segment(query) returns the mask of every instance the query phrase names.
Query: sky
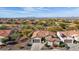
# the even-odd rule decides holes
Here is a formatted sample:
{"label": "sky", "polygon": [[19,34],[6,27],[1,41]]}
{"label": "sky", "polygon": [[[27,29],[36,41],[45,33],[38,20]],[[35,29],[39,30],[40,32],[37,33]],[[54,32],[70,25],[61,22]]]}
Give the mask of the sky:
{"label": "sky", "polygon": [[79,15],[79,8],[77,7],[0,7],[0,17],[3,18],[11,18],[24,17],[73,17],[71,16],[78,17]]}

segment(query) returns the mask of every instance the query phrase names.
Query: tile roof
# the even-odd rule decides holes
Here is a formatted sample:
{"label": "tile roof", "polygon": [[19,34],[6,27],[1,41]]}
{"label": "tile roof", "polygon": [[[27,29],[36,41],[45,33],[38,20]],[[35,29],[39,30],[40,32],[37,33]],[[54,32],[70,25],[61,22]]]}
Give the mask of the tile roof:
{"label": "tile roof", "polygon": [[77,30],[71,30],[69,31],[63,31],[59,33],[66,35],[64,36],[79,36],[79,31]]}
{"label": "tile roof", "polygon": [[58,41],[58,39],[56,38],[51,38],[47,40],[51,42]]}
{"label": "tile roof", "polygon": [[0,30],[0,36],[8,36],[11,32],[11,30]]}
{"label": "tile roof", "polygon": [[49,35],[55,35],[57,33],[53,32],[52,32],[44,30],[38,30],[33,33],[32,38],[35,37],[41,37],[39,38],[45,37]]}

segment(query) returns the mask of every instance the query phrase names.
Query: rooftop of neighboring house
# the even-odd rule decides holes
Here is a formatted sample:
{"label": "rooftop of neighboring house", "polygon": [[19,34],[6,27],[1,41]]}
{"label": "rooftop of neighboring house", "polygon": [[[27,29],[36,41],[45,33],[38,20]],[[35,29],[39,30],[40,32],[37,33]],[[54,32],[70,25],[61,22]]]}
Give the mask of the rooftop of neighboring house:
{"label": "rooftop of neighboring house", "polygon": [[57,38],[50,38],[47,40],[51,42],[58,41],[60,40]]}
{"label": "rooftop of neighboring house", "polygon": [[70,30],[68,31],[61,31],[60,33],[66,36],[79,36],[79,31],[77,30]]}
{"label": "rooftop of neighboring house", "polygon": [[6,37],[6,36],[10,35],[11,31],[12,30],[0,30],[0,36],[2,36]]}
{"label": "rooftop of neighboring house", "polygon": [[52,36],[56,34],[55,32],[52,32],[44,30],[37,30],[36,32],[35,30],[32,36],[32,38],[37,37],[42,38],[43,37],[47,37],[45,36],[51,35]]}

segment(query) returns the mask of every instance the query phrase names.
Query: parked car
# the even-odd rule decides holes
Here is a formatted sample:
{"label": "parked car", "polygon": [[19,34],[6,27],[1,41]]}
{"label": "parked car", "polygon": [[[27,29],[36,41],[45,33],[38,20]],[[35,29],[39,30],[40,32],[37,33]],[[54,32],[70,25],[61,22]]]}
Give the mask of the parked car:
{"label": "parked car", "polygon": [[8,45],[13,45],[18,43],[14,41],[13,41],[9,41],[5,43]]}

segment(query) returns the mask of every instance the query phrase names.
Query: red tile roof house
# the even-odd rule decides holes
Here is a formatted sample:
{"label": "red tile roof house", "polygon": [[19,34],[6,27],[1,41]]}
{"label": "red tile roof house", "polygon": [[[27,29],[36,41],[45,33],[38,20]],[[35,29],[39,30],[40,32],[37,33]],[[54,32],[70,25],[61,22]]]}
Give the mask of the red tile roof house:
{"label": "red tile roof house", "polygon": [[32,37],[30,38],[39,37],[40,38],[45,37],[49,35],[53,36],[54,35],[57,33],[53,32],[52,32],[44,30],[36,30],[35,32],[34,30]]}
{"label": "red tile roof house", "polygon": [[79,31],[77,30],[70,30],[68,31],[63,31],[57,32],[57,36],[59,37],[61,41],[68,43],[72,42],[72,44],[74,40],[79,41]]}
{"label": "red tile roof house", "polygon": [[0,30],[0,45],[3,45],[2,40],[2,39],[7,38],[8,38],[12,31],[10,30]]}
{"label": "red tile roof house", "polygon": [[48,44],[48,45],[53,46],[53,42],[60,40],[56,37],[55,38],[56,32],[52,32],[44,30],[38,30],[34,32],[31,38],[34,40],[34,39],[38,38],[40,39],[38,39],[41,44],[41,40],[44,36],[46,40]]}

